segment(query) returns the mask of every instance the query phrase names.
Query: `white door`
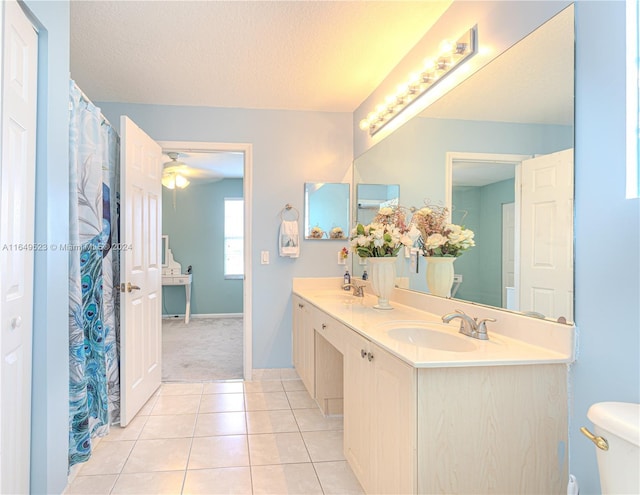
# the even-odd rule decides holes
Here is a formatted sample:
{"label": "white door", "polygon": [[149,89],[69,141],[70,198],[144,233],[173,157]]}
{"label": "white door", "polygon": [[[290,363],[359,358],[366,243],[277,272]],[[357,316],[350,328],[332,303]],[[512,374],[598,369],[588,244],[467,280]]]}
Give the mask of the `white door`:
{"label": "white door", "polygon": [[4,8],[2,28],[2,86],[0,103],[2,107],[1,130],[0,217],[0,391],[0,493],[29,493],[32,340],[33,282],[34,238],[35,164],[37,62],[38,35],[16,1],[11,0],[0,3],[0,10]]}
{"label": "white door", "polygon": [[161,190],[162,148],[128,118],[123,116],[120,123],[121,143],[121,241],[122,249],[121,255],[121,426],[126,426],[160,385],[161,381]]}
{"label": "white door", "polygon": [[573,149],[563,151],[526,160],[522,164],[520,291],[520,311],[533,311],[555,319],[562,316],[572,321],[573,309],[573,257],[572,253],[573,225]]}

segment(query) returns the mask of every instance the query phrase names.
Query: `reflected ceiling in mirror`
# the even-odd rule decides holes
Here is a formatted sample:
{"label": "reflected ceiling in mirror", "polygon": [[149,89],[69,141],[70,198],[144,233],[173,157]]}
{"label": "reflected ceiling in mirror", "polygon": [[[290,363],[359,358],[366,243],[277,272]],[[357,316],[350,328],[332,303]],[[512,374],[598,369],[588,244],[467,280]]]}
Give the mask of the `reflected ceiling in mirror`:
{"label": "reflected ceiling in mirror", "polygon": [[[354,161],[354,184],[397,184],[401,185],[400,206],[419,208],[426,203],[452,206],[452,195],[462,192],[461,187],[484,187],[483,194],[492,201],[492,217],[485,211],[473,211],[469,204],[453,206],[453,223],[465,223],[475,216],[478,223],[474,227],[476,246],[456,260],[457,286],[456,298],[490,306],[514,309],[537,316],[541,313],[551,319],[573,321],[572,284],[559,288],[566,303],[556,307],[547,290],[528,295],[517,281],[502,275],[509,270],[503,266],[502,223],[502,204],[513,203],[515,183],[520,180],[519,164],[524,159],[555,154],[566,150],[570,157],[568,187],[572,192],[574,27],[573,5],[544,24],[396,131],[375,145]],[[398,260],[398,286],[428,292],[425,276],[425,258],[413,255]],[[454,167],[453,156],[485,156],[519,157],[511,165],[510,177],[493,178],[490,170],[500,167],[490,160],[481,159],[472,166],[459,158]],[[560,234],[544,225],[534,226],[539,246],[554,245]],[[572,271],[572,248],[571,241],[562,256]],[[572,223],[563,228],[563,238],[572,237]],[[352,272],[357,275],[363,270],[356,260]],[[559,255],[547,250],[549,270],[554,271],[548,257]],[[523,260],[521,251],[516,249],[513,256]],[[513,239],[514,248],[521,244],[522,238]],[[513,303],[513,291],[507,287],[515,287],[517,301]],[[471,184],[470,172],[477,176]],[[466,167],[465,178],[459,175]],[[479,186],[478,179],[486,183]]]}

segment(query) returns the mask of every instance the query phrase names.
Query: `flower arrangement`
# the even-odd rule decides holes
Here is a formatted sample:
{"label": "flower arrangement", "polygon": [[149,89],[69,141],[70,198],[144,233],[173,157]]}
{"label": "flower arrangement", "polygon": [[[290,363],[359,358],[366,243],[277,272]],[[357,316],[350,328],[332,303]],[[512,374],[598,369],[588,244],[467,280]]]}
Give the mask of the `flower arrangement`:
{"label": "flower arrangement", "polygon": [[331,229],[330,234],[330,238],[333,239],[340,239],[344,238],[344,233],[341,227],[335,227]]}
{"label": "flower arrangement", "polygon": [[448,222],[448,209],[444,207],[429,205],[418,210],[414,213],[411,222],[420,232],[420,237],[419,242],[424,256],[433,257],[459,257],[468,249],[475,246],[474,237],[474,232],[462,226],[454,224]]}
{"label": "flower arrangement", "polygon": [[344,247],[343,247],[341,251],[339,253],[340,258],[344,260],[345,260],[348,258],[349,252],[348,248]]}
{"label": "flower arrangement", "polygon": [[310,231],[309,238],[316,239],[320,239],[324,236],[324,231],[319,227],[317,226],[313,226]]}
{"label": "flower arrangement", "polygon": [[418,231],[408,227],[406,223],[406,216],[400,207],[382,207],[370,224],[366,225],[359,224],[352,230],[350,239],[353,250],[361,257],[395,257],[402,246],[411,246],[419,235]]}

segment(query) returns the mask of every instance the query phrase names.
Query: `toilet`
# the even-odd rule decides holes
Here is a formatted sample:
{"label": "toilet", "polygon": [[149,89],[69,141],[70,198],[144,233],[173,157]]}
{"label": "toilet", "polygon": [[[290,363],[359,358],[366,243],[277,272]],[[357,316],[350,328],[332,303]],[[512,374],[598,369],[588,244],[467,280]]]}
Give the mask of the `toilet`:
{"label": "toilet", "polygon": [[604,438],[608,444],[608,451],[596,446],[596,451],[602,494],[640,494],[640,404],[616,402],[603,402],[592,405],[588,411],[587,417],[594,425],[594,436]]}

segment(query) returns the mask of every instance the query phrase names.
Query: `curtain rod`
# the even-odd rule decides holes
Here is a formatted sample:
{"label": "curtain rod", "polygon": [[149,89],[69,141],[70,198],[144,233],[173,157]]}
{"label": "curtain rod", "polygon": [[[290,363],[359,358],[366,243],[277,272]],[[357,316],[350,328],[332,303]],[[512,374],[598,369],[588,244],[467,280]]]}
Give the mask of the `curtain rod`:
{"label": "curtain rod", "polygon": [[[92,101],[84,92],[78,85],[74,80],[73,82],[75,86],[79,91],[81,95],[81,97],[85,102],[90,104],[97,108],[98,108]],[[104,115],[100,108],[100,115],[103,121],[103,123],[105,123],[111,127],[115,130],[115,128],[114,127]]]}

